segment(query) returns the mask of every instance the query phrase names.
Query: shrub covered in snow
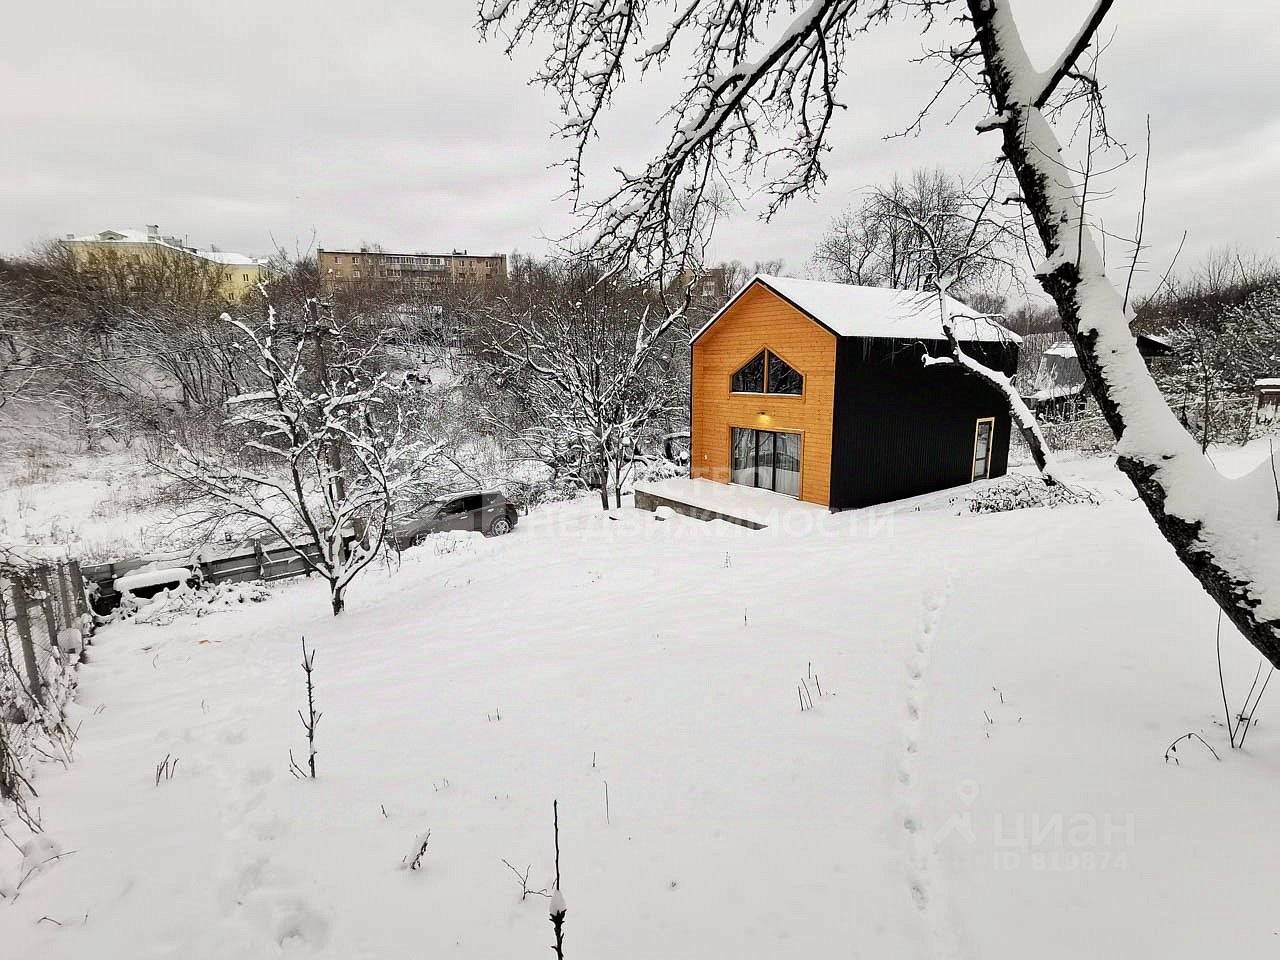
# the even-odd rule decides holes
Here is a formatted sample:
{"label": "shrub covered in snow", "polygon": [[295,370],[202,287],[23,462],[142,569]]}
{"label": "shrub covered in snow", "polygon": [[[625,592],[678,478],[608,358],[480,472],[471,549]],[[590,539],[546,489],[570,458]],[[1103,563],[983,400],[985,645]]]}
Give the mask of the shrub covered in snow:
{"label": "shrub covered in snow", "polygon": [[1096,493],[1086,488],[1059,483],[1047,485],[1038,477],[1020,474],[1012,474],[973,488],[964,499],[971,513],[993,513],[1035,507],[1053,507],[1081,503],[1099,504],[1100,500]]}
{"label": "shrub covered in snow", "polygon": [[203,584],[198,589],[184,584],[172,589],[164,590],[150,598],[139,598],[127,593],[123,595],[120,605],[107,617],[108,622],[132,619],[137,622],[164,626],[184,615],[203,616],[233,607],[262,601],[270,597],[270,592],[262,581],[241,583]]}

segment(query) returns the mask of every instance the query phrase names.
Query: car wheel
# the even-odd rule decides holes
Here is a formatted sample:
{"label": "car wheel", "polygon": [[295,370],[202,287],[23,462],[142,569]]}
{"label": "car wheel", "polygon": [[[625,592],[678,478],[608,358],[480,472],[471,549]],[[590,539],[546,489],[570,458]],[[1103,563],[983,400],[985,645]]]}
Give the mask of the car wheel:
{"label": "car wheel", "polygon": [[489,531],[490,535],[497,536],[505,535],[511,532],[512,526],[509,520],[504,517],[499,517],[494,520],[491,525]]}

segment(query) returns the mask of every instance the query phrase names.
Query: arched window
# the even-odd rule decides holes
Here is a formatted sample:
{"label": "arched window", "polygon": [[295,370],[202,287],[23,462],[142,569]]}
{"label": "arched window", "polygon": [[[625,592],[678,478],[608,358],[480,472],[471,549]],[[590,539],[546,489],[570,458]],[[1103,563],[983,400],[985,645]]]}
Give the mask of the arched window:
{"label": "arched window", "polygon": [[764,393],[799,396],[803,394],[803,375],[769,350],[762,350],[732,375],[731,391],[735,393]]}

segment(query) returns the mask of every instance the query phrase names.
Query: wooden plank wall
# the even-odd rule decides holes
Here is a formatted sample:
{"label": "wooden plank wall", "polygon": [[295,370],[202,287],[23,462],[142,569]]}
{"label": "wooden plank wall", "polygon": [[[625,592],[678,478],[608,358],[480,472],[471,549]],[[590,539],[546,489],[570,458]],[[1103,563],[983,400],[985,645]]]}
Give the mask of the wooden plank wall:
{"label": "wooden plank wall", "polygon": [[[730,469],[730,428],[734,426],[802,433],[801,500],[829,506],[830,498],[830,472],[836,360],[836,337],[759,284],[744,294],[693,347],[691,475],[727,483]],[[803,397],[731,394],[729,385],[732,374],[766,346],[805,376]]]}

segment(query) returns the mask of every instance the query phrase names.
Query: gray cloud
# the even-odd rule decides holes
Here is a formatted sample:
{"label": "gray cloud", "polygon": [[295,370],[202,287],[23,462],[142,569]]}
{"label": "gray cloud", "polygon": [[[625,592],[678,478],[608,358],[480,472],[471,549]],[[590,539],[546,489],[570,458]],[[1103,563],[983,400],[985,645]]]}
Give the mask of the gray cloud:
{"label": "gray cloud", "polygon": [[[550,168],[563,149],[551,136],[558,115],[555,99],[527,82],[536,62],[532,51],[507,61],[497,44],[480,44],[467,1],[176,4],[148,2],[26,4],[9,12],[0,47],[0,121],[6,136],[0,163],[0,250],[15,252],[41,237],[156,222],[197,242],[262,254],[276,242],[339,246],[364,240],[396,247],[536,251],[571,227],[564,171]],[[1135,0],[1115,8],[1114,37],[1103,63],[1112,127],[1140,151],[1146,114],[1151,113],[1154,136],[1148,228],[1150,270],[1158,276],[1187,228],[1187,263],[1212,246],[1233,243],[1275,252],[1280,201],[1274,180],[1280,148],[1274,74],[1280,51],[1271,0],[1237,0],[1210,11],[1192,0]],[[850,108],[834,135],[829,184],[818,200],[797,202],[768,226],[743,216],[716,239],[715,254],[728,258],[783,257],[793,271],[802,267],[825,222],[863,187],[920,164],[969,169],[990,158],[995,142],[974,137],[969,114],[949,127],[939,112],[918,138],[885,141],[928,98],[936,73],[904,62],[920,50],[914,30],[893,28],[861,40],[842,88]],[[665,136],[655,121],[677,78],[651,77],[624,94],[591,163],[596,189],[607,187],[613,163],[638,164]],[[1075,26],[1082,5],[1024,1],[1024,35],[1039,56]],[[1110,178],[1117,194],[1097,207],[1110,229],[1130,231],[1138,200],[1140,159]]]}

